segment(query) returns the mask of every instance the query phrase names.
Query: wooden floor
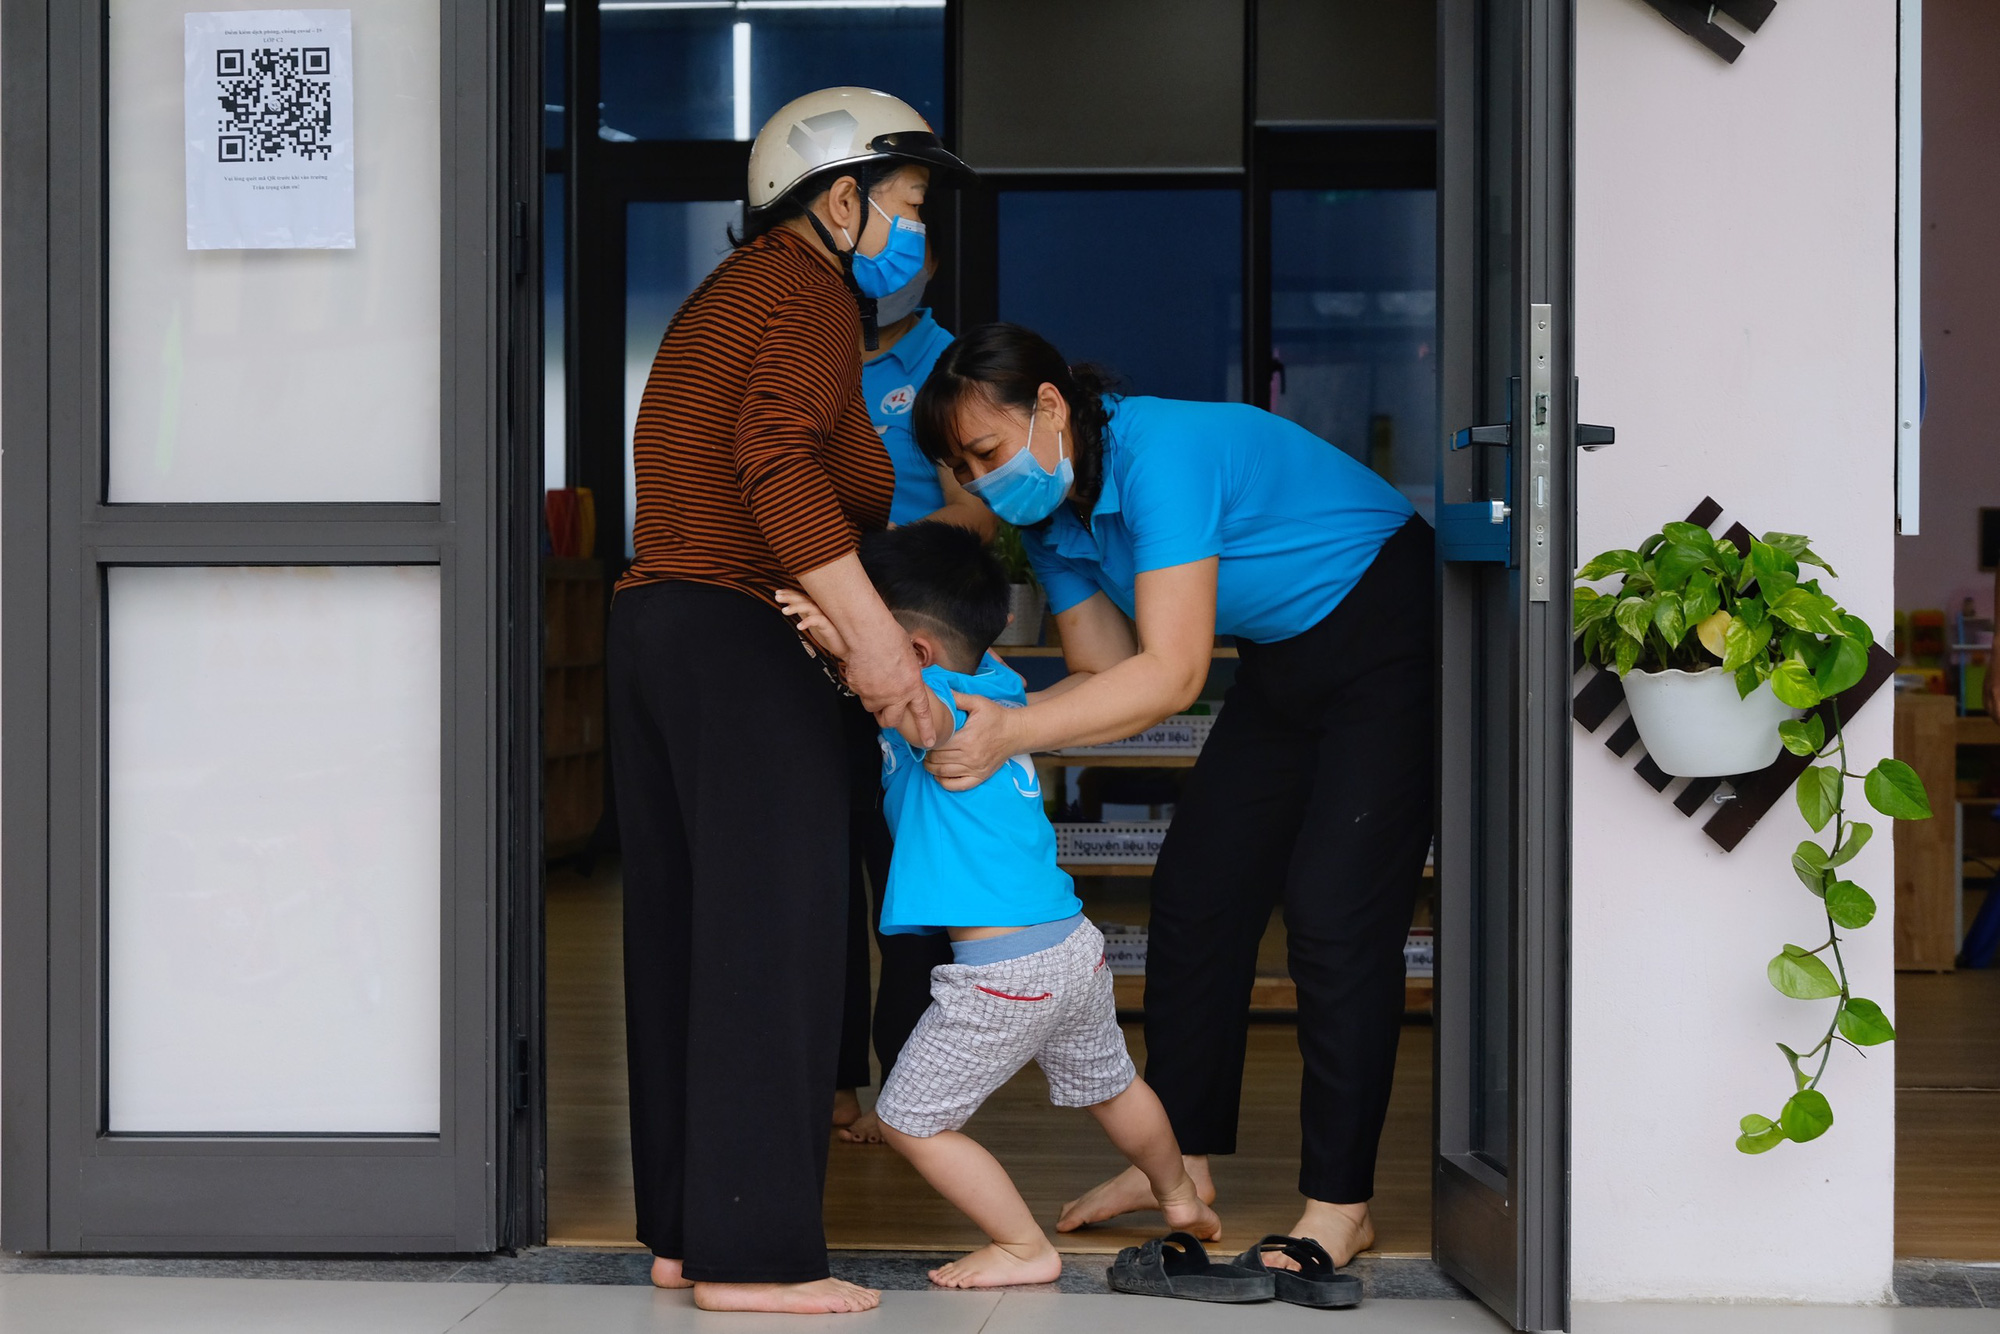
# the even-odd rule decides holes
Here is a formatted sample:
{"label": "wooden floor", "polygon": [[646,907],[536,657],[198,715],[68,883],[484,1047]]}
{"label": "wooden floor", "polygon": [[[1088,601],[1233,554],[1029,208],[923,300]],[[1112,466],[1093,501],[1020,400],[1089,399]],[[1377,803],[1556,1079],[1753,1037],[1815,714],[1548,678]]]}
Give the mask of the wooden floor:
{"label": "wooden floor", "polygon": [[[551,1245],[634,1245],[623,1045],[617,878],[613,872],[585,880],[572,874],[552,875],[547,900],[548,1231]],[[1238,1154],[1214,1160],[1227,1239],[1248,1241],[1266,1233],[1288,1231],[1297,1218],[1299,1057],[1291,1023],[1258,1023],[1252,1027]],[[1050,1108],[1039,1072],[1031,1065],[983,1109],[968,1128],[1006,1163],[1033,1208],[1052,1223],[1060,1203],[1123,1164],[1087,1113]],[[825,1207],[829,1243],[838,1248],[939,1250],[975,1245],[980,1237],[891,1150],[833,1142]],[[1379,1250],[1387,1254],[1430,1254],[1431,1029],[1413,1024],[1404,1030],[1389,1120],[1379,1160],[1375,1209]],[[1065,1251],[1111,1251],[1161,1230],[1158,1217],[1135,1216],[1129,1227],[1099,1229],[1057,1240]],[[1144,1059],[1137,1029],[1127,1027],[1136,1058]]]}
{"label": "wooden floor", "polygon": [[1963,970],[1945,974],[1899,974],[1896,993],[1897,1119],[1896,1251],[1902,1256],[1969,1261],[2000,1261],[2000,970]]}

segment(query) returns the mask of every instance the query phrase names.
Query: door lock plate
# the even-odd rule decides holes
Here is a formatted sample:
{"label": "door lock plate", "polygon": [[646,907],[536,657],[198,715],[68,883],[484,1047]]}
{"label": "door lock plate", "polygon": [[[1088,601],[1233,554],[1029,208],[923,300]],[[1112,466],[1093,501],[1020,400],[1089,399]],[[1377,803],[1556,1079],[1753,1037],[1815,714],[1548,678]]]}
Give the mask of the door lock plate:
{"label": "door lock plate", "polygon": [[1530,601],[1549,601],[1552,589],[1551,530],[1552,455],[1550,409],[1552,386],[1552,306],[1548,304],[1531,304],[1527,395],[1532,406],[1529,416],[1526,556],[1528,589]]}

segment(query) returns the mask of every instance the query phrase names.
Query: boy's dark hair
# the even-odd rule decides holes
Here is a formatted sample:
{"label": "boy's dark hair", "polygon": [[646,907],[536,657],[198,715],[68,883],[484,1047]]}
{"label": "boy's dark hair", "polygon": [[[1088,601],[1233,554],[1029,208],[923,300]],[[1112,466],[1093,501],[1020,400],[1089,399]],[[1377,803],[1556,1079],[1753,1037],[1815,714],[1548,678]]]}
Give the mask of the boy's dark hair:
{"label": "boy's dark hair", "polygon": [[997,558],[971,530],[939,521],[925,521],[864,535],[858,549],[864,569],[889,610],[904,618],[914,618],[942,639],[958,662],[944,666],[971,672],[1008,623],[1010,597],[1008,576]]}

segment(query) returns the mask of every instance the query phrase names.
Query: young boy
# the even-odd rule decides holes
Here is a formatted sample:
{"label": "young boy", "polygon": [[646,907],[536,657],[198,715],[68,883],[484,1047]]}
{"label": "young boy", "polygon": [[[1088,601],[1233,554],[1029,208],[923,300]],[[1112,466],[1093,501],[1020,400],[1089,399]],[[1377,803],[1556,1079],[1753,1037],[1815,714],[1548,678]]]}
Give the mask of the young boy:
{"label": "young boy", "polygon": [[[1089,1108],[1117,1147],[1148,1177],[1170,1225],[1209,1240],[1220,1234],[1219,1219],[1198,1197],[1159,1099],[1136,1074],[1119,1027],[1101,933],[1083,917],[1070,877],[1059,869],[1036,770],[1028,756],[1017,756],[977,788],[949,792],[924,769],[914,725],[881,731],[886,811],[895,839],[881,925],[883,933],[945,931],[955,960],[932,970],[932,1002],[906,1044],[875,1107],[889,1140],[933,1186],[992,1238],[992,1244],[930,1273],[935,1284],[963,1288],[1051,1282],[1061,1274],[1061,1260],[1000,1163],[960,1129],[985,1100],[1031,1059],[1043,1067],[1055,1105]],[[940,739],[966,722],[953,694],[981,695],[1016,707],[1026,702],[1022,679],[986,650],[1009,621],[1006,574],[974,533],[943,523],[921,522],[864,537],[859,556],[881,598],[912,638]],[[828,652],[844,657],[845,645],[817,607],[796,593],[779,598]]]}

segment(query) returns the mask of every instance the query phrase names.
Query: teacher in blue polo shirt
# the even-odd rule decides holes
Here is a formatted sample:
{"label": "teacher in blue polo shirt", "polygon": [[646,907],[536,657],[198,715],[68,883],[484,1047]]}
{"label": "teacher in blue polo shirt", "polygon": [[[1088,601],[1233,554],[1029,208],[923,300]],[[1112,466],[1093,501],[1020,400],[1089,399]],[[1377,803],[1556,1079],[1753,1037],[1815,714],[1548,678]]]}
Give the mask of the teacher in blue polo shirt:
{"label": "teacher in blue polo shirt", "polygon": [[[976,785],[1013,755],[1125,738],[1189,706],[1204,688],[1215,634],[1237,637],[1240,669],[1180,800],[1153,877],[1145,999],[1147,1078],[1166,1106],[1196,1182],[1213,1198],[1207,1155],[1234,1151],[1248,1015],[1258,947],[1274,906],[1283,905],[1303,1060],[1301,1217],[1292,1234],[1317,1238],[1340,1264],[1374,1243],[1368,1208],[1403,1010],[1404,943],[1431,836],[1433,812],[1434,561],[1431,530],[1393,486],[1300,426],[1251,406],[1114,395],[1089,367],[1072,368],[1046,339],[1015,325],[975,328],[946,349],[918,395],[913,416],[920,447],[1001,518],[1016,524],[1057,619],[1069,676],[1017,709],[962,698],[970,720],[926,761],[948,788]],[[1064,1208],[1064,1232],[1155,1204],[1144,1177],[1128,1171]]]}
{"label": "teacher in blue polo shirt", "polygon": [[[850,901],[847,974],[833,1119],[839,1138],[850,1143],[883,1143],[883,1135],[873,1112],[862,1107],[857,1090],[871,1081],[870,1040],[885,1081],[911,1031],[930,1003],[930,968],[952,961],[948,943],[940,936],[880,933],[879,914],[890,858],[890,835],[881,810],[879,729],[866,712],[854,707],[848,713],[848,742],[853,765],[852,790],[860,802],[850,818]],[[951,474],[921,454],[911,428],[912,410],[919,389],[952,338],[920,304],[935,267],[935,251],[927,249],[923,268],[907,284],[877,301],[878,338],[875,350],[862,349],[862,397],[895,471],[889,517],[892,527],[932,518],[967,527],[990,541],[998,527],[992,511],[965,492]],[[881,962],[871,997],[870,934]],[[876,898],[870,912],[869,887]]]}

